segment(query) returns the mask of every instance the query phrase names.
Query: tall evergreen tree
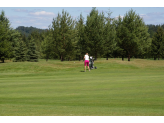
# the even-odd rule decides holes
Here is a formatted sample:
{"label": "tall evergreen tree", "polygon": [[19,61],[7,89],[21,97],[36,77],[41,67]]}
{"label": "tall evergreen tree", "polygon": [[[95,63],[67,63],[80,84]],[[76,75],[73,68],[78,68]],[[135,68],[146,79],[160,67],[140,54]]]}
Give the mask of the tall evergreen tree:
{"label": "tall evergreen tree", "polygon": [[[41,44],[44,39],[43,38],[43,34],[38,32],[38,30],[33,30],[35,31],[32,31],[30,35],[28,36],[33,37],[34,40],[36,45],[36,49],[39,54],[38,55],[40,58],[41,56],[40,52],[41,54]],[[44,32],[43,31],[43,33],[44,33]]]}
{"label": "tall evergreen tree", "polygon": [[119,35],[117,31],[117,38],[118,44],[121,48],[124,54],[126,51],[126,55],[128,56],[128,61],[130,61],[130,57],[134,55],[139,53],[143,53],[144,51],[144,49],[146,49],[148,44],[150,44],[149,36],[148,31],[148,29],[144,23],[142,18],[138,15],[131,9],[128,13],[127,12],[123,18],[123,20],[121,20],[120,16],[119,18],[117,22],[116,20],[117,24],[120,24],[118,29],[120,34]]}
{"label": "tall evergreen tree", "polygon": [[20,45],[19,42],[16,42],[14,50],[14,60],[12,61],[17,62],[19,62],[21,58],[20,53],[21,53],[20,49]]}
{"label": "tall evergreen tree", "polygon": [[20,33],[17,31],[13,29],[11,29],[9,33],[10,37],[9,40],[11,44],[10,57],[11,58],[15,57],[16,53],[15,55],[17,49],[19,48],[19,42],[23,41],[22,40],[22,37]]}
{"label": "tall evergreen tree", "polygon": [[53,58],[55,57],[53,56],[58,56],[54,53],[56,53],[56,51],[54,52],[53,48],[54,50],[53,46],[54,48],[53,39],[52,31],[48,31],[45,35],[45,37],[42,43],[41,44],[41,49],[43,54],[43,58],[47,59],[45,60],[48,61],[48,59]]}
{"label": "tall evergreen tree", "polygon": [[24,42],[22,41],[18,41],[20,42],[17,42],[15,49],[15,60],[13,61],[18,62],[26,61],[26,46]]}
{"label": "tall evergreen tree", "polygon": [[[74,45],[73,41],[74,43],[75,38],[74,25],[75,23],[72,18],[69,14],[70,13],[68,13],[63,10],[62,13],[62,15],[58,14],[58,16],[54,19],[53,20],[52,25],[50,31],[52,31],[53,39],[52,43],[53,47],[53,51],[57,52],[57,55],[58,53],[62,62],[65,58],[65,57],[69,57],[70,55],[70,51],[74,51],[72,50],[74,49],[70,48]],[[70,46],[71,44],[71,47]]]}
{"label": "tall evergreen tree", "polygon": [[27,53],[27,61],[36,62],[38,62],[38,51],[37,53],[35,42],[33,38],[31,38],[30,42],[29,40],[29,45]]}
{"label": "tall evergreen tree", "polygon": [[117,45],[116,38],[116,32],[115,25],[111,22],[114,20],[110,17],[111,15],[111,13],[108,13],[108,17],[105,18],[106,22],[104,29],[104,53],[107,60],[108,60],[108,57],[112,57],[113,53],[117,48],[116,43]]}
{"label": "tall evergreen tree", "polygon": [[20,52],[20,61],[26,61],[26,46],[24,42],[23,41],[20,41],[19,45],[20,44],[19,48]]}
{"label": "tall evergreen tree", "polygon": [[160,27],[158,27],[158,29],[156,33],[154,35],[152,41],[151,49],[152,51],[152,55],[154,56],[154,60],[156,60],[157,56],[159,61],[160,56],[163,56],[164,54],[164,30]]}
{"label": "tall evergreen tree", "polygon": [[122,40],[123,39],[122,30],[123,26],[122,25],[122,19],[120,15],[118,18],[118,20],[114,20],[114,22],[116,30],[116,40],[118,49],[117,49],[116,53],[117,55],[121,55],[122,59],[123,62],[124,60],[124,58],[126,54],[126,50],[125,52],[124,47]]}
{"label": "tall evergreen tree", "polygon": [[10,34],[9,36],[10,26],[9,21],[5,16],[5,14],[3,10],[0,15],[0,60],[4,63],[5,58],[9,58],[10,56],[11,47],[11,43],[9,42],[9,38]]}
{"label": "tall evergreen tree", "polygon": [[82,58],[83,59],[85,53],[89,51],[89,48],[87,44],[86,35],[85,31],[84,18],[81,13],[80,16],[76,24],[77,34],[78,41],[77,44],[76,51],[78,56],[79,62]]}
{"label": "tall evergreen tree", "polygon": [[87,16],[87,19],[85,31],[87,36],[87,42],[86,42],[89,47],[90,48],[88,52],[90,52],[90,54],[95,56],[95,59],[97,59],[98,55],[102,55],[104,50],[104,31],[105,21],[105,17],[103,12],[99,14],[98,12],[99,11],[95,9],[97,8],[93,8],[91,11],[89,16]]}
{"label": "tall evergreen tree", "polygon": [[9,53],[9,51],[10,45],[6,38],[6,31],[4,27],[1,23],[0,21],[0,60],[4,63],[5,58],[8,58],[9,56],[10,51]]}

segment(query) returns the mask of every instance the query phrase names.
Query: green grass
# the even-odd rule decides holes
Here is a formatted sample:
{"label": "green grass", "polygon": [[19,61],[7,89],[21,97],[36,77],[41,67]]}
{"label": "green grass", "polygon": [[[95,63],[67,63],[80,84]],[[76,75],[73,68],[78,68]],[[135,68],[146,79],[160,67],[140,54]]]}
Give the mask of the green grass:
{"label": "green grass", "polygon": [[135,59],[133,59],[129,62],[125,59],[127,61],[121,61],[121,59],[109,59],[108,61],[104,59],[98,59],[95,63],[98,69],[84,72],[83,61],[67,61],[61,62],[57,60],[50,60],[47,62],[44,60],[39,60],[39,62],[13,62],[7,61],[7,63],[0,63],[0,116],[73,116],[139,116],[164,116],[164,64],[163,60],[159,61]]}

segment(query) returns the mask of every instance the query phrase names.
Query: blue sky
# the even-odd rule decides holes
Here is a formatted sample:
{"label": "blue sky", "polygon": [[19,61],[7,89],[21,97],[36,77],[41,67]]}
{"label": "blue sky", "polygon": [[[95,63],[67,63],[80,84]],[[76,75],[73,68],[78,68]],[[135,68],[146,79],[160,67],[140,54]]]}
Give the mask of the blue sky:
{"label": "blue sky", "polygon": [[[147,24],[164,24],[164,7],[161,7],[162,1],[160,5],[160,0],[156,0],[155,2],[159,4],[151,3],[148,1],[143,2],[143,0],[138,0],[137,3],[133,3],[129,0],[125,0],[123,1],[119,0],[115,0],[115,2],[110,3],[110,1],[108,0],[102,0],[97,2],[93,1],[87,2],[90,0],[84,0],[80,3],[79,1],[75,0],[63,0],[59,2],[57,2],[50,0],[39,0],[41,1],[35,0],[24,0],[24,2],[21,0],[15,0],[11,2],[10,0],[5,0],[7,1],[0,5],[0,11],[4,10],[5,12],[6,17],[10,20],[11,26],[11,27],[15,28],[19,26],[24,26],[29,27],[31,26],[43,29],[46,29],[52,23],[52,19],[56,17],[58,13],[61,13],[63,9],[69,13],[72,17],[72,18],[76,19],[80,16],[81,12],[83,16],[86,20],[87,14],[88,16],[90,12],[92,8],[92,7],[96,7],[99,12],[108,12],[109,10],[112,12],[111,17],[114,18],[118,17],[120,15],[123,17],[131,8],[138,14],[142,17],[146,25]],[[125,4],[128,3],[130,4]]]}

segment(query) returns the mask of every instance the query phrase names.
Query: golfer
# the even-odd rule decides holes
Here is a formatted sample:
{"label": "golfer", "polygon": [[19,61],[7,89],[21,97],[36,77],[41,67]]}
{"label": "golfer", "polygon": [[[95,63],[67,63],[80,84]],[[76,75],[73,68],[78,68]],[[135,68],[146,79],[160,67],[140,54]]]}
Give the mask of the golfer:
{"label": "golfer", "polygon": [[85,71],[83,72],[86,72],[86,64],[88,67],[89,72],[90,71],[89,64],[89,57],[87,52],[85,56],[84,55],[85,62],[84,60],[85,68],[84,66]]}

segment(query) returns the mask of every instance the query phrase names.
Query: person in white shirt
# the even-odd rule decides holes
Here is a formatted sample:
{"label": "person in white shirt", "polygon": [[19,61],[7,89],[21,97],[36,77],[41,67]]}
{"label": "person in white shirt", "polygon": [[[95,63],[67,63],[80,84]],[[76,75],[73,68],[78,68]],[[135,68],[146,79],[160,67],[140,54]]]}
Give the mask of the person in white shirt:
{"label": "person in white shirt", "polygon": [[89,64],[89,57],[87,52],[86,55],[84,57],[85,60],[84,63],[85,66],[84,67],[85,73],[86,71],[86,64],[88,67],[89,72],[90,71]]}

